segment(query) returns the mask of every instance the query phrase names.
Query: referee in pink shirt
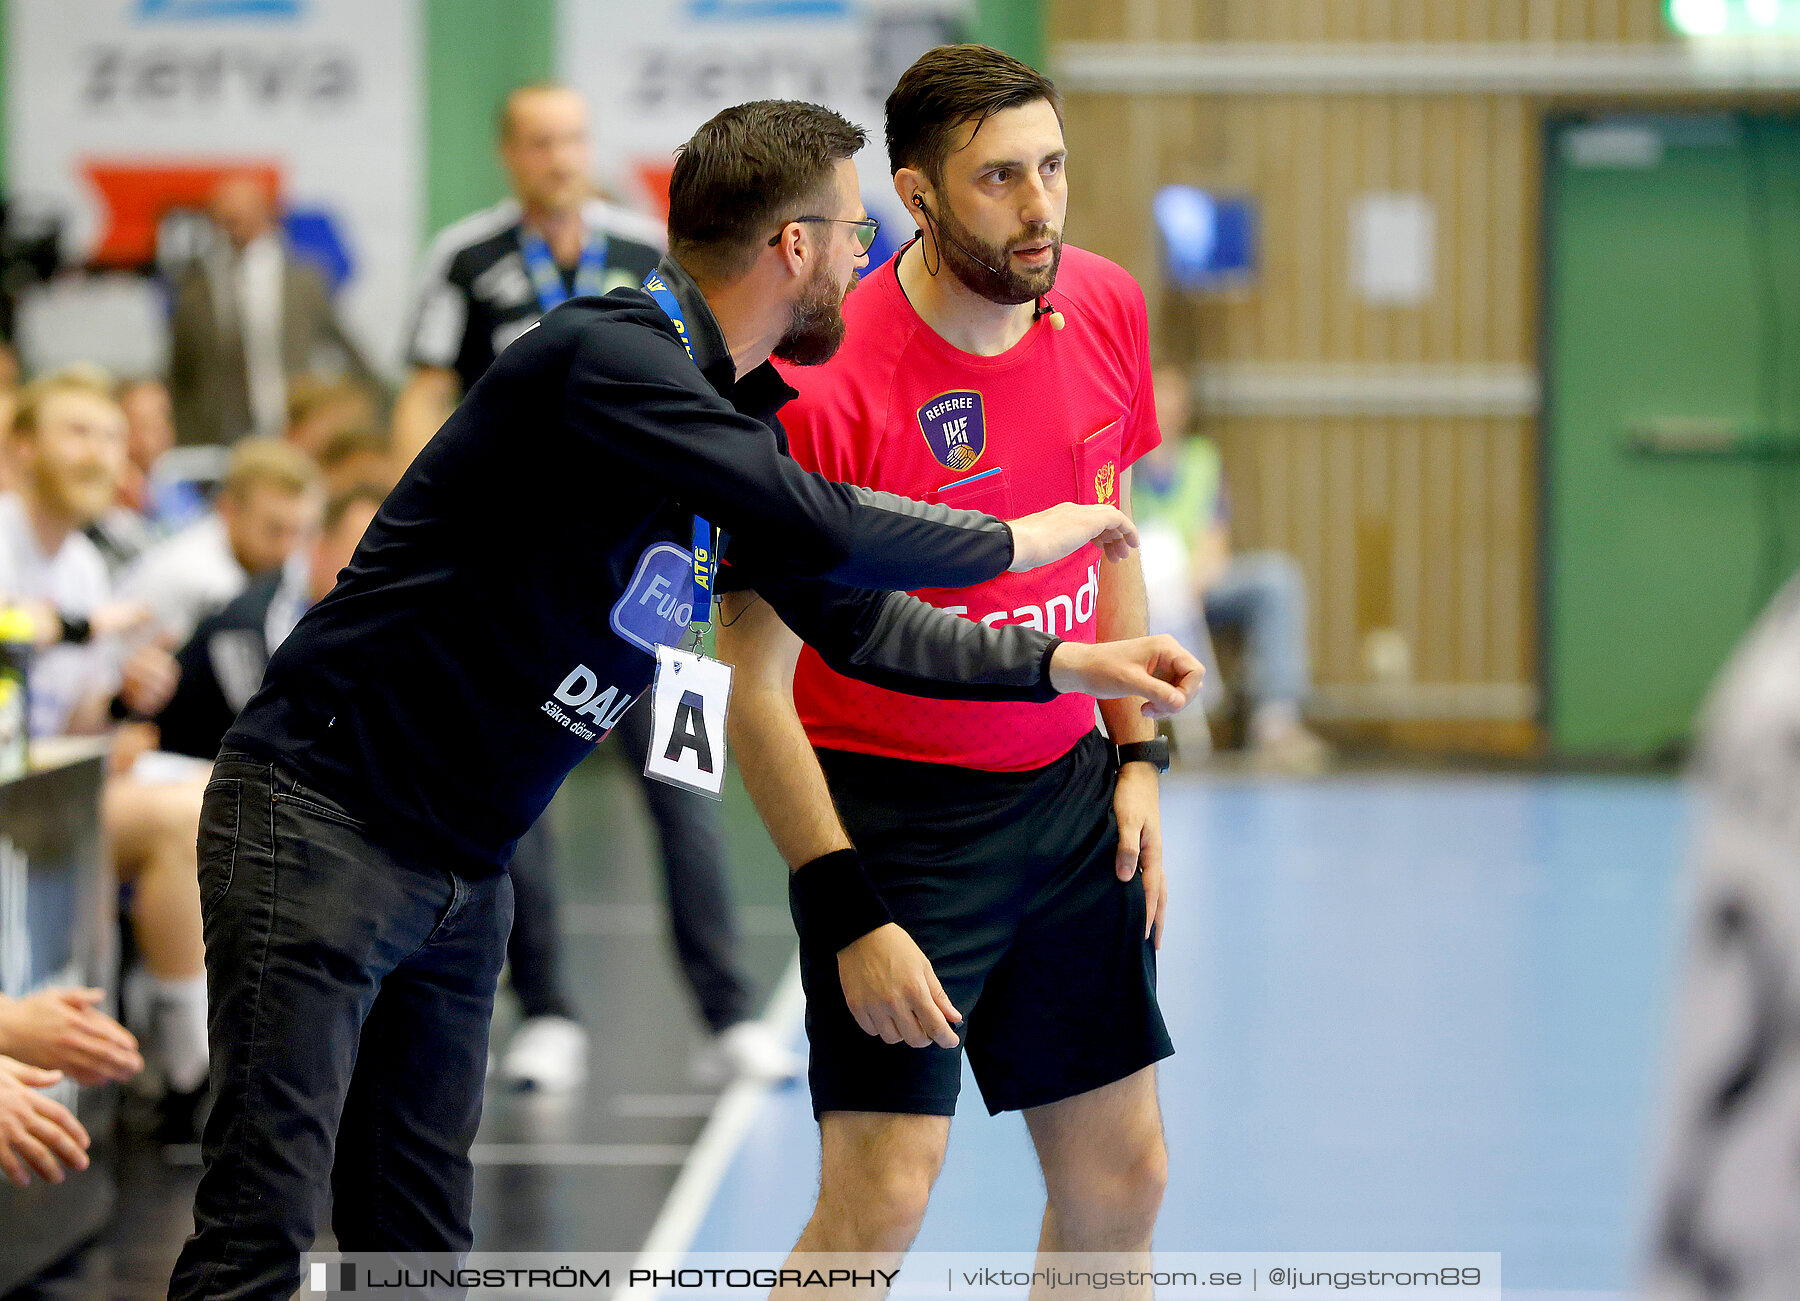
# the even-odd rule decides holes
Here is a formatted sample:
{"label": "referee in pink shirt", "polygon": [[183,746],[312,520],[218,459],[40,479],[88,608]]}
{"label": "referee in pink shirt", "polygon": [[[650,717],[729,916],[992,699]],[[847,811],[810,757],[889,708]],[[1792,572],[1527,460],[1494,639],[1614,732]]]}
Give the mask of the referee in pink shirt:
{"label": "referee in pink shirt", "polygon": [[[788,862],[806,992],[812,1097],[824,1145],[820,1198],[797,1251],[900,1253],[915,1236],[944,1153],[966,1052],[989,1111],[1023,1110],[1049,1189],[1040,1250],[1147,1251],[1167,1172],[1153,1064],[1172,1052],[1154,990],[1165,895],[1157,794],[1168,751],[1135,699],[1100,701],[1110,742],[1095,729],[1093,698],[1069,694],[1044,703],[916,699],[837,675],[760,603],[741,593],[726,598],[718,649],[739,668],[732,737],[750,791]],[[930,50],[903,76],[887,102],[887,142],[896,188],[921,233],[846,299],[846,344],[826,365],[784,372],[800,393],[783,414],[794,458],[831,477],[1006,518],[1063,501],[1127,504],[1132,462],[1158,444],[1143,292],[1116,264],[1061,242],[1068,193],[1058,94],[1048,79],[997,49],[965,44]],[[1056,563],[961,590],[914,593],[928,602],[990,626],[1023,625],[1072,641],[1143,636],[1146,592],[1137,558],[1114,562],[1090,545]]]}

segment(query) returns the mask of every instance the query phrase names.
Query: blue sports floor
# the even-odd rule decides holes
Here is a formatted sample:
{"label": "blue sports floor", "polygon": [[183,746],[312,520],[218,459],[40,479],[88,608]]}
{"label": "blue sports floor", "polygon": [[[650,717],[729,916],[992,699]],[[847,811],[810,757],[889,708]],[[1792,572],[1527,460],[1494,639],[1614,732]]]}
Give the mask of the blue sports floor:
{"label": "blue sports floor", "polygon": [[[1163,810],[1173,908],[1160,964],[1162,1004],[1178,1049],[1159,1075],[1172,1168],[1156,1245],[1167,1250],[1500,1250],[1507,1290],[1623,1293],[1632,1280],[1664,1026],[1678,944],[1678,872],[1687,844],[1687,793],[1674,781],[1622,778],[1389,776],[1294,783],[1169,778]],[[1017,1115],[988,1119],[969,1078],[919,1250],[1029,1250],[1035,1242],[1042,1195],[1024,1126]],[[804,1087],[773,1094],[734,1158],[691,1244],[694,1251],[785,1250],[811,1209],[818,1147]]]}

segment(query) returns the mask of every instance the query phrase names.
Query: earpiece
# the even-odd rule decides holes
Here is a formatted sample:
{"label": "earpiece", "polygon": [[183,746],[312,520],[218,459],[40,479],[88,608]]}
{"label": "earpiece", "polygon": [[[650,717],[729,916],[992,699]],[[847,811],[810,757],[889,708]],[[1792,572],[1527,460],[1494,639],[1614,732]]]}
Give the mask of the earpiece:
{"label": "earpiece", "polygon": [[1000,268],[994,267],[944,231],[923,203],[922,196],[915,194],[912,202],[925,216],[935,238],[947,241],[976,263],[996,275],[1004,274]]}

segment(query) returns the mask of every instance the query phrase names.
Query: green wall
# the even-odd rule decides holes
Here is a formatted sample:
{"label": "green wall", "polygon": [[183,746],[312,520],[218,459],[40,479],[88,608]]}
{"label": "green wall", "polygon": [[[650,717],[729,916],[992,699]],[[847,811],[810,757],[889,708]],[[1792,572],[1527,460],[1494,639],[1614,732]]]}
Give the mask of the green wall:
{"label": "green wall", "polygon": [[426,108],[425,235],[500,198],[507,188],[494,148],[495,112],[505,93],[519,84],[551,78],[555,73],[556,0],[421,0],[426,12],[425,60]]}
{"label": "green wall", "polygon": [[1041,70],[1045,68],[1045,38],[1042,0],[976,0],[971,36],[973,40],[994,46]]}

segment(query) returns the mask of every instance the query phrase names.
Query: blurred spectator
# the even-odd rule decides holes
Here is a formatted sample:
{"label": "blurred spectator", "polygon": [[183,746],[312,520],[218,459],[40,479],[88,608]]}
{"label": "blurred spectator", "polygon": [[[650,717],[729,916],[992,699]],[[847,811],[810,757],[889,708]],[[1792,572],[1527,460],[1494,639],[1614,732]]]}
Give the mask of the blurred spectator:
{"label": "blurred spectator", "polygon": [[106,995],[99,989],[53,988],[15,999],[0,995],[0,1054],[41,1069],[63,1072],[83,1086],[130,1079],[144,1068],[136,1040],[123,1026],[98,1008]]}
{"label": "blurred spectator", "polygon": [[17,389],[10,385],[0,385],[0,493],[14,492],[17,487],[17,471],[11,448],[10,436],[19,396]]}
{"label": "blurred spectator", "polygon": [[212,512],[151,549],[121,578],[120,595],[150,605],[158,627],[173,647],[184,643],[200,620],[239,594],[252,578],[280,569],[316,522],[321,499],[319,470],[306,455],[280,439],[248,439],[235,446]]}
{"label": "blurred spectator", "polygon": [[622,285],[638,286],[656,264],[667,237],[658,223],[595,199],[586,108],[578,93],[561,85],[534,85],[515,90],[506,100],[499,119],[499,152],[514,195],[443,230],[430,247],[407,347],[410,376],[394,409],[393,444],[400,466],[409,463],[498,353],[553,307],[571,296],[599,294]]}
{"label": "blurred spectator", "polygon": [[[1276,551],[1234,553],[1231,546],[1229,500],[1216,445],[1192,431],[1189,380],[1178,368],[1163,366],[1155,372],[1156,401],[1165,442],[1141,460],[1134,475],[1132,509],[1140,527],[1151,633],[1168,633],[1195,650],[1207,668],[1203,697],[1210,709],[1221,699],[1222,685],[1211,633],[1227,629],[1242,635],[1245,654],[1245,693],[1249,702],[1248,747],[1257,765],[1275,771],[1306,774],[1321,769],[1329,750],[1302,722],[1301,707],[1310,686],[1304,577],[1291,557]],[[1189,758],[1208,749],[1204,714],[1197,711],[1175,721],[1177,745]]]}
{"label": "blurred spectator", "polygon": [[290,379],[285,439],[316,460],[333,438],[347,432],[369,432],[378,428],[380,414],[376,401],[367,388],[357,383],[308,374],[294,376]]}
{"label": "blurred spectator", "polygon": [[338,321],[321,273],[289,252],[277,226],[275,200],[260,177],[242,173],[222,180],[209,209],[218,234],[208,252],[177,276],[173,289],[170,378],[179,442],[227,444],[247,434],[281,435],[287,422],[287,376],[335,368],[378,388],[373,371]]}
{"label": "blurred spectator", "polygon": [[[61,639],[38,653],[29,671],[32,736],[100,732],[112,717],[160,712],[174,690],[179,667],[166,651],[148,644],[123,657],[109,632],[129,626],[134,617],[112,600],[100,553],[80,531],[111,506],[126,458],[126,420],[104,371],[76,366],[35,381],[22,393],[11,439],[20,471],[20,492],[0,497],[0,592],[14,600],[43,603],[56,613]],[[202,779],[155,786],[114,775],[104,789],[105,832],[119,877],[133,884],[130,920],[148,975],[141,1023],[153,1026],[151,1054],[172,1093],[191,1099],[201,1093],[207,1069],[205,984],[195,852]]]}
{"label": "blurred spectator", "polygon": [[178,689],[156,719],[162,749],[211,761],[227,729],[260,685],[269,657],[307,609],[331,590],[385,497],[385,486],[360,485],[333,496],[326,505],[321,526],[310,547],[303,549],[305,561],[261,576],[219,612],[203,620],[178,656],[182,671]]}
{"label": "blurred spectator", "polygon": [[63,1075],[58,1071],[41,1069],[0,1054],[0,1173],[17,1186],[27,1187],[33,1174],[51,1183],[62,1183],[66,1170],[85,1170],[88,1166],[87,1150],[91,1141],[87,1131],[67,1108],[37,1090],[59,1083]]}
{"label": "blurred spectator", "polygon": [[[147,781],[131,773],[109,776],[103,792],[104,829],[118,879],[130,883],[130,922],[141,965],[127,977],[124,992],[126,1020],[145,1038],[144,1052],[160,1086],[158,1138],[174,1143],[195,1141],[197,1114],[206,1094],[208,1064],[206,981],[196,848],[201,803],[207,773]],[[168,697],[166,693],[145,712],[160,711]]]}
{"label": "blurred spectator", "polygon": [[358,485],[374,484],[390,490],[397,479],[389,442],[369,429],[348,429],[333,435],[318,453],[319,466],[324,476],[327,496],[334,496]]}
{"label": "blurred spectator", "polygon": [[120,381],[114,394],[127,419],[127,455],[114,505],[84,531],[100,550],[112,577],[116,578],[156,541],[155,512],[150,485],[151,467],[175,444],[172,407],[166,386],[156,376],[137,376]]}
{"label": "blurred spectator", "polygon": [[[132,618],[114,619],[109,579],[100,553],[81,531],[110,508],[125,459],[125,421],[104,371],[72,367],[35,382],[22,393],[8,443],[19,474],[19,492],[0,496],[0,594],[13,601],[45,607],[51,612],[49,644],[35,657],[30,674],[32,736],[99,731],[118,680],[117,661],[103,634],[135,622]],[[153,655],[134,665],[128,690],[133,693],[155,671]]]}
{"label": "blurred spectator", "polygon": [[143,516],[154,515],[154,506],[149,497],[149,476],[156,462],[175,445],[176,440],[172,401],[167,386],[155,375],[126,378],[118,385],[116,397],[127,418],[127,467],[120,491],[120,502]]}

